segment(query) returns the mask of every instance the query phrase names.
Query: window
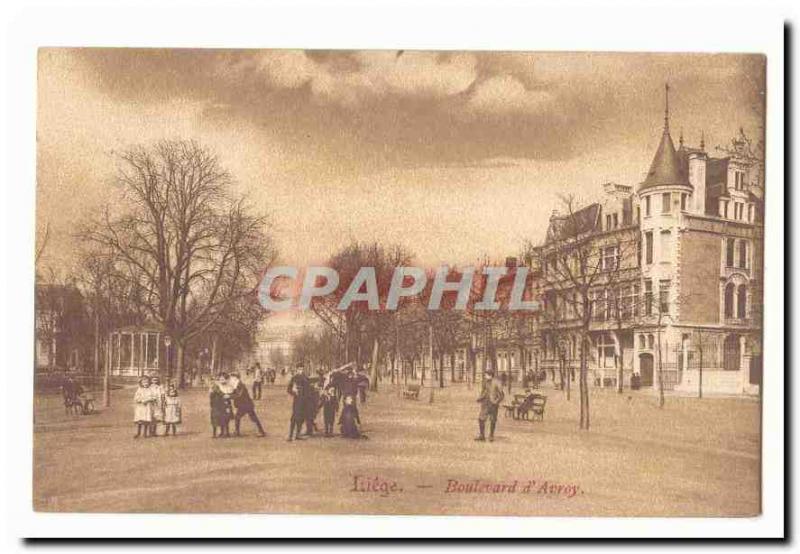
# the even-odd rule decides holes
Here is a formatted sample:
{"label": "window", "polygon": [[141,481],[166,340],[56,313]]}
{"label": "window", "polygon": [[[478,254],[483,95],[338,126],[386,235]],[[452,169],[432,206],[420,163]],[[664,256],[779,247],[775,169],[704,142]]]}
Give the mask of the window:
{"label": "window", "polygon": [[730,268],[734,267],[734,261],[735,241],[731,237],[726,240],[726,267]]}
{"label": "window", "polygon": [[640,334],[639,337],[639,345],[642,350],[646,348],[646,339],[644,334]]}
{"label": "window", "polygon": [[650,279],[644,280],[645,290],[644,298],[645,310],[645,315],[648,316],[652,315],[653,294],[652,283]]}
{"label": "window", "polygon": [[659,284],[659,310],[661,314],[669,314],[669,300],[670,280],[661,280]]}
{"label": "window", "polygon": [[598,337],[597,342],[598,366],[601,368],[611,368],[615,366],[615,346],[612,338],[603,333]]}
{"label": "window", "polygon": [[748,221],[752,223],[753,221],[754,223],[754,205],[750,204],[749,206],[748,204]]}
{"label": "window", "polygon": [[734,186],[735,190],[739,190],[740,191],[744,189],[745,172],[740,171],[736,171],[734,174],[735,181]]}
{"label": "window", "polygon": [[648,348],[652,350],[654,347],[654,335],[650,334],[648,334]]}
{"label": "window", "polygon": [[653,233],[649,231],[645,233],[645,250],[646,264],[653,264]]}
{"label": "window", "polygon": [[611,216],[612,215],[608,214],[606,216],[606,230],[611,230],[612,228],[612,221]]}
{"label": "window", "polygon": [[747,261],[747,254],[748,256],[747,247],[748,245],[746,240],[740,240],[739,245],[739,267],[745,270],[748,266]]}
{"label": "window", "polygon": [[636,209],[636,215],[637,223],[640,223],[641,219],[641,210],[640,206],[637,206]]}
{"label": "window", "polygon": [[642,262],[642,245],[641,240],[637,240],[636,242],[637,262],[637,267],[640,267]]}
{"label": "window", "polygon": [[645,216],[648,217],[651,215],[651,197],[646,195],[645,200]]}
{"label": "window", "polygon": [[671,193],[662,193],[662,207],[661,212],[664,214],[670,213],[671,208],[670,203],[671,205]]}
{"label": "window", "polygon": [[640,286],[638,283],[634,285],[632,296],[633,314],[636,317],[638,317],[640,312],[639,308],[640,302],[639,297],[640,299]]}
{"label": "window", "polygon": [[728,218],[728,201],[722,201],[722,203],[720,211],[720,216],[724,218]]}
{"label": "window", "polygon": [[737,318],[744,319],[746,318],[746,296],[747,294],[746,285],[740,285],[737,290]]}
{"label": "window", "polygon": [[610,246],[602,249],[602,269],[605,271],[612,271],[617,269],[618,263],[618,246]]}
{"label": "window", "polygon": [[681,193],[681,208],[682,212],[687,210],[687,206],[688,194],[686,193]]}
{"label": "window", "polygon": [[665,230],[660,233],[661,250],[660,259],[662,263],[669,263],[671,258],[671,233],[669,230]]}
{"label": "window", "polygon": [[732,318],[734,313],[734,287],[733,283],[728,283],[725,288],[724,297],[724,314],[726,318]]}
{"label": "window", "polygon": [[618,215],[619,214],[615,213],[612,215],[613,223],[613,228],[617,228],[619,224],[618,221]]}

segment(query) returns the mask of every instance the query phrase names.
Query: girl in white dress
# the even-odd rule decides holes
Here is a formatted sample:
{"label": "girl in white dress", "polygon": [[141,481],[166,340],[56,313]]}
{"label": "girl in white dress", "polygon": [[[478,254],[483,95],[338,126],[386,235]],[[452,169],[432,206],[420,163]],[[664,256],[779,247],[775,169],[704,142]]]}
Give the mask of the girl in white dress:
{"label": "girl in white dress", "polygon": [[170,383],[169,388],[164,400],[164,408],[165,436],[169,434],[171,427],[174,437],[177,433],[177,424],[182,423],[182,414],[181,401],[178,395],[177,389],[174,383]]}
{"label": "girl in white dress", "polygon": [[137,432],[134,438],[139,438],[143,434],[146,439],[149,435],[149,431],[152,420],[152,406],[154,399],[150,386],[150,378],[145,376],[140,379],[139,385],[134,395],[134,422],[137,426]]}

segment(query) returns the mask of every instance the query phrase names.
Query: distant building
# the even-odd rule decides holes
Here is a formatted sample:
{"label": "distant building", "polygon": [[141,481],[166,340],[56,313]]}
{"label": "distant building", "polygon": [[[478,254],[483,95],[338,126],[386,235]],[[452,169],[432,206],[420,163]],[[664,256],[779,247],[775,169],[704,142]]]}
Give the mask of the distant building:
{"label": "distant building", "polygon": [[53,369],[80,368],[90,361],[87,345],[87,322],[83,296],[76,287],[69,285],[62,285],[37,283],[35,287],[35,324],[34,363],[36,369]]}
{"label": "distant building", "polygon": [[[702,368],[704,393],[757,393],[761,379],[761,331],[764,181],[762,161],[753,153],[743,131],[724,152],[724,157],[710,157],[702,139],[698,148],[685,146],[682,136],[677,150],[671,138],[667,109],[661,139],[646,177],[636,188],[607,182],[602,201],[578,209],[570,218],[553,214],[546,238],[539,250],[544,273],[548,271],[548,259],[558,247],[560,229],[569,221],[595,244],[598,267],[612,270],[621,267],[611,291],[601,276],[591,294],[592,321],[587,356],[595,385],[613,386],[621,363],[626,387],[632,374],[637,374],[643,387],[658,386],[660,360],[665,388],[697,393]],[[539,339],[531,342],[535,365],[550,369],[565,366],[576,370],[582,346],[574,316],[564,298],[569,292],[551,289],[540,291],[551,314],[557,311],[556,317],[542,317],[537,323]],[[622,253],[619,244],[636,244]]]}

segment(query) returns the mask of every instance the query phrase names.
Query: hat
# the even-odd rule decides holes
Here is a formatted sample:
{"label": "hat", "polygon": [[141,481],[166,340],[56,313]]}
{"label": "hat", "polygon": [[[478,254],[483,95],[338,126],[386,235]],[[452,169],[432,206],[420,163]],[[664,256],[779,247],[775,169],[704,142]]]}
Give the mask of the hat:
{"label": "hat", "polygon": [[240,379],[240,374],[237,372],[233,372],[229,374],[230,377],[234,377],[238,379]]}

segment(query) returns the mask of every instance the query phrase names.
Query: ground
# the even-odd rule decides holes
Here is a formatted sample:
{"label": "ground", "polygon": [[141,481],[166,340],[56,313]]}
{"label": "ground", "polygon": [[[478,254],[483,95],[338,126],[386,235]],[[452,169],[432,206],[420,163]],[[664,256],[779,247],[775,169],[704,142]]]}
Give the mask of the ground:
{"label": "ground", "polygon": [[[132,389],[114,390],[111,407],[87,416],[66,415],[59,396],[36,397],[34,420],[34,507],[40,511],[101,512],[213,512],[407,514],[702,516],[747,516],[759,513],[759,404],[753,399],[669,397],[661,410],[650,392],[591,391],[592,428],[579,432],[577,394],[568,402],[562,392],[543,387],[548,399],[544,422],[516,421],[500,416],[495,443],[476,442],[477,391],[460,385],[423,392],[419,401],[401,399],[400,390],[387,384],[360,409],[367,440],[319,437],[296,443],[286,442],[290,404],[283,385],[268,386],[257,408],[269,436],[260,439],[248,419],[243,421],[244,438],[210,439],[207,392],[199,388],[183,392],[184,420],[179,436],[133,440]],[[491,489],[483,492],[448,492],[448,488],[460,491],[477,482]]]}

